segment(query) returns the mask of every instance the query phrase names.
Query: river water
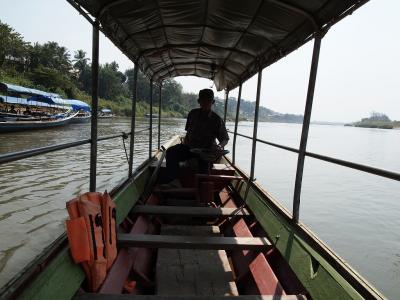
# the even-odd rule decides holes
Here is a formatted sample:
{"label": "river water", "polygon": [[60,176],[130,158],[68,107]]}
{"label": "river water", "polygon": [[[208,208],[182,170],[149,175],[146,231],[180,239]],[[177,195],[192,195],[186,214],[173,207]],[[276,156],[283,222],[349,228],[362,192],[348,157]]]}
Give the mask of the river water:
{"label": "river water", "polygon": [[[400,292],[400,183],[310,158],[306,158],[303,180],[300,214],[300,220],[306,224],[325,242],[390,299],[399,299]],[[65,202],[80,193],[87,191],[89,187],[89,144],[18,161],[0,166],[0,287],[12,277],[37,255],[47,245],[64,231],[64,221],[66,217]],[[399,172],[400,172],[400,130],[369,129],[327,125],[311,125],[307,151]],[[255,172],[257,180],[291,212],[297,158],[296,154],[258,143]],[[84,139],[90,137],[90,124],[74,124],[63,128],[7,134],[0,134],[0,154]],[[98,148],[98,190],[111,189],[127,176],[128,168],[122,138],[100,142]],[[301,132],[301,124],[259,123],[258,138],[292,147],[298,148]],[[126,118],[99,119],[99,136],[130,131],[130,120]],[[238,136],[237,145],[237,164],[246,171],[250,171],[251,144],[249,140]],[[183,133],[184,120],[166,119],[162,122],[161,141],[166,141],[173,135]],[[135,166],[139,165],[148,155],[148,132],[137,134],[135,148]],[[238,132],[252,136],[253,123],[241,121]],[[149,119],[138,120],[138,129],[148,126]],[[157,127],[155,123],[153,145],[157,146]],[[234,124],[227,124],[232,129]],[[226,147],[231,150],[231,143]]]}

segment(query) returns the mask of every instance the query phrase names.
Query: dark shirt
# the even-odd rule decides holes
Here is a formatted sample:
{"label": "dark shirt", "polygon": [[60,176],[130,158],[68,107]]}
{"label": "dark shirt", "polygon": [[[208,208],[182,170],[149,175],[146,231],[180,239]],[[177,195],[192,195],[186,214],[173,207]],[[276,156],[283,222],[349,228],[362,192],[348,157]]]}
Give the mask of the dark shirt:
{"label": "dark shirt", "polygon": [[203,112],[201,108],[197,108],[190,111],[188,115],[186,124],[185,129],[187,133],[184,140],[184,144],[185,144],[192,148],[209,148],[216,145],[215,139],[217,139],[220,143],[225,140],[229,140],[229,138],[225,125],[223,121],[217,114],[212,111],[207,112]]}

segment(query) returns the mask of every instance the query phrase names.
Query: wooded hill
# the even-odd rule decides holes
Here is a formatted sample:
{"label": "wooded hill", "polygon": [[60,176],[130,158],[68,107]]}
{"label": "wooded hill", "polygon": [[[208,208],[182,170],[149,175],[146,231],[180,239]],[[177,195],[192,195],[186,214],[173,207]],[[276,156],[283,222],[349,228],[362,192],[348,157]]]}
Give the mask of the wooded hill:
{"label": "wooded hill", "polygon": [[[91,104],[91,68],[90,59],[86,57],[85,50],[75,50],[72,56],[66,47],[60,45],[56,42],[49,42],[42,44],[36,43],[32,44],[24,41],[23,37],[10,26],[0,21],[0,81],[60,94],[65,98],[82,100]],[[99,66],[99,108],[111,108],[115,114],[129,116],[131,112],[131,104],[133,85],[133,69],[129,69],[124,72],[120,71],[117,62],[111,62]],[[180,84],[171,78],[163,82],[162,91],[162,108],[164,116],[185,117],[191,109],[198,106],[196,94],[184,93]],[[139,72],[138,77],[138,96],[137,113],[140,117],[149,112],[149,80]],[[302,122],[302,116],[277,113],[264,107],[260,107],[260,120],[276,122]],[[254,115],[255,102],[241,100],[240,120],[252,120]],[[236,98],[229,98],[227,118],[233,120],[236,113]],[[153,94],[154,113],[158,112],[159,87],[154,87]],[[223,114],[223,99],[217,99],[214,109],[221,117]]]}
{"label": "wooded hill", "polygon": [[364,118],[360,121],[348,124],[345,124],[345,126],[351,126],[369,128],[391,129],[400,127],[400,121],[393,121],[386,115],[382,113],[374,112],[372,112],[368,118]]}

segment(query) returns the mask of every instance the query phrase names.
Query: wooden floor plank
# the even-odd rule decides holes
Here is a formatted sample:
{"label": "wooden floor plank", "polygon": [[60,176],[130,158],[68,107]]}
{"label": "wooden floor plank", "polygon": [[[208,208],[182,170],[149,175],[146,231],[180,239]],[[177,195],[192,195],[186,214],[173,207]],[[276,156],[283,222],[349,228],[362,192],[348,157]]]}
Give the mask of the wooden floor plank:
{"label": "wooden floor plank", "polygon": [[245,216],[249,216],[250,214],[247,209],[243,208],[225,208],[203,207],[188,207],[170,206],[148,205],[138,205],[133,208],[132,212],[138,214],[144,214],[162,216],[176,216],[199,217],[222,217]]}
{"label": "wooden floor plank", "polygon": [[194,249],[206,249],[237,250],[241,249],[256,250],[266,250],[271,248],[271,244],[266,238],[232,237],[214,237],[192,236],[155,235],[140,234],[136,235],[122,234],[118,234],[118,245],[125,247],[137,247],[160,248]]}
{"label": "wooden floor plank", "polygon": [[307,300],[306,296],[300,295],[260,295],[252,295],[230,296],[201,296],[179,295],[168,296],[156,295],[133,295],[127,294],[119,295],[103,294],[85,293],[76,295],[73,299],[76,300],[176,300],[240,300]]}
{"label": "wooden floor plank", "polygon": [[[209,296],[238,295],[237,289],[229,262],[225,250],[210,250],[206,251],[197,249],[159,249],[156,267],[156,294],[161,295],[186,295]],[[161,234],[178,235],[189,235],[215,237],[220,237],[220,232],[218,226],[185,226],[163,225],[161,229]]]}

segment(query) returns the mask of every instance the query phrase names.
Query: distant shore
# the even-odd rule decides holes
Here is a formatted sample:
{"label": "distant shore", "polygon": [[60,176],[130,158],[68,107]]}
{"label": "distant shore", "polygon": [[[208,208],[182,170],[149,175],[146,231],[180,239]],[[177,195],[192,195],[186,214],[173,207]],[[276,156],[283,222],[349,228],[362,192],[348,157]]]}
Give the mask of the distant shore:
{"label": "distant shore", "polygon": [[344,124],[344,126],[348,126],[365,128],[369,128],[388,129],[399,129],[400,127],[400,121],[391,121],[387,122],[377,121],[361,121],[359,122]]}

